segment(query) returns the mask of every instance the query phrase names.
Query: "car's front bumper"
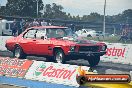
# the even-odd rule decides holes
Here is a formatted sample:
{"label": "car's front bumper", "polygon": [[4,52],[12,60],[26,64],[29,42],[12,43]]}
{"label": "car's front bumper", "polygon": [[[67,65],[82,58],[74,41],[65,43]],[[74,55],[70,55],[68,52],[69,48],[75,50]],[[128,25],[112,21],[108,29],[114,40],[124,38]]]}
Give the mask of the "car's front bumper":
{"label": "car's front bumper", "polygon": [[82,52],[69,51],[68,55],[73,56],[71,55],[76,56],[74,55],[79,56],[102,56],[107,53],[105,52],[107,51],[94,52],[89,52],[91,51],[87,52],[84,52],[80,51]]}

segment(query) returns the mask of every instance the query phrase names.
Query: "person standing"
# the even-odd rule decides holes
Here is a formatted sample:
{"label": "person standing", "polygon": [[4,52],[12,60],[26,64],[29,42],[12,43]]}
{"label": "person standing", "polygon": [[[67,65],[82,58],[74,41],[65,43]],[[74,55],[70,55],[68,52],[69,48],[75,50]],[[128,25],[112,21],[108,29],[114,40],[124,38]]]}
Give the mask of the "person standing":
{"label": "person standing", "polygon": [[20,23],[21,28],[21,32],[25,31],[24,30],[24,26],[26,23],[24,19],[22,19]]}
{"label": "person standing", "polygon": [[18,30],[16,19],[15,18],[11,28],[12,30],[12,35],[15,36],[16,36],[16,34]]}
{"label": "person standing", "polygon": [[34,19],[33,24],[33,26],[39,26],[39,24],[36,19]]}
{"label": "person standing", "polygon": [[46,26],[47,25],[47,21],[46,23],[44,19],[41,23],[41,26]]}

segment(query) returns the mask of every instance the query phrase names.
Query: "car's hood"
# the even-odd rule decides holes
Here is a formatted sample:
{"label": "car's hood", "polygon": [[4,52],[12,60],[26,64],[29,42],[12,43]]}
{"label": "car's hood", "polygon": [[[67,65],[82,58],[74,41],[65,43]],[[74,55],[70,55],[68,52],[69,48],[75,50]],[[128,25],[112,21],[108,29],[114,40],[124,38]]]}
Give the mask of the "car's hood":
{"label": "car's hood", "polygon": [[93,40],[89,40],[80,38],[71,38],[67,37],[69,38],[64,37],[66,38],[56,39],[54,40],[57,41],[53,43],[56,44],[64,45],[62,44],[67,45],[96,45],[101,43],[98,42]]}

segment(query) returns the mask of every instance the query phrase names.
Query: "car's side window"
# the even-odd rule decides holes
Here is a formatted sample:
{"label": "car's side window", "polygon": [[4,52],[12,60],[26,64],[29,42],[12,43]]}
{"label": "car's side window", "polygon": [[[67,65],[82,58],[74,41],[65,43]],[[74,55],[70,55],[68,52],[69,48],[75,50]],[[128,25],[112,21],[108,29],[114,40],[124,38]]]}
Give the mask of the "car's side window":
{"label": "car's side window", "polygon": [[36,29],[31,29],[22,37],[27,38],[35,38]]}
{"label": "car's side window", "polygon": [[54,38],[61,37],[65,37],[66,35],[66,31],[62,30],[64,29],[60,29],[54,28],[56,29],[51,28],[53,29],[47,29],[47,34],[46,34],[48,38]]}
{"label": "car's side window", "polygon": [[36,37],[37,39],[41,39],[46,38],[46,33],[45,29],[39,29],[41,30],[38,29],[36,33]]}

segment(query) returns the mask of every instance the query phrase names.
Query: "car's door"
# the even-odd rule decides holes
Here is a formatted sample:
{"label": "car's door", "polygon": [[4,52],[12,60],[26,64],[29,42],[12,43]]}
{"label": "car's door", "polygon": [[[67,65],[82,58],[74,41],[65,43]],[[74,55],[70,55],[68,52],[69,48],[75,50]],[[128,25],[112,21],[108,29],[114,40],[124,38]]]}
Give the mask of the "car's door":
{"label": "car's door", "polygon": [[35,36],[35,34],[37,30],[32,28],[33,29],[30,29],[24,34],[22,39],[20,43],[21,46],[26,54],[35,54],[35,49],[34,49],[36,46],[36,41],[37,43]]}
{"label": "car's door", "polygon": [[48,55],[49,52],[48,47],[50,46],[50,42],[51,41],[47,40],[46,33],[46,29],[38,29],[36,33],[36,39],[37,43],[36,41],[36,47],[34,47],[35,49],[35,53],[38,55]]}

